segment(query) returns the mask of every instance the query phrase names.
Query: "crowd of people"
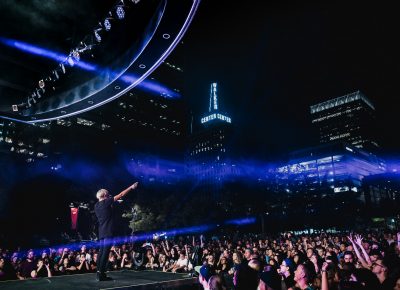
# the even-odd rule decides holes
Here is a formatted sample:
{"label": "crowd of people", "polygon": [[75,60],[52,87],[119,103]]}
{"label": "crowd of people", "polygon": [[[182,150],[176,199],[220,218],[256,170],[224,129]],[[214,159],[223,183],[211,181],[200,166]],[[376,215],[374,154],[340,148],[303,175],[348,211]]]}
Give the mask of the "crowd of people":
{"label": "crowd of people", "polygon": [[[108,271],[127,269],[139,270],[143,269],[176,273],[190,272],[199,276],[199,282],[204,289],[244,289],[248,290],[307,289],[333,290],[340,289],[366,289],[377,290],[381,289],[400,290],[400,233],[370,231],[359,234],[346,233],[336,234],[321,232],[317,234],[295,234],[288,232],[273,236],[251,234],[228,236],[213,236],[206,239],[203,235],[154,240],[138,243],[125,243],[112,246],[108,259]],[[0,248],[0,281],[18,279],[33,279],[79,273],[97,272],[98,247],[82,245],[76,249],[65,247],[43,249],[39,251],[29,250],[25,253]]]}

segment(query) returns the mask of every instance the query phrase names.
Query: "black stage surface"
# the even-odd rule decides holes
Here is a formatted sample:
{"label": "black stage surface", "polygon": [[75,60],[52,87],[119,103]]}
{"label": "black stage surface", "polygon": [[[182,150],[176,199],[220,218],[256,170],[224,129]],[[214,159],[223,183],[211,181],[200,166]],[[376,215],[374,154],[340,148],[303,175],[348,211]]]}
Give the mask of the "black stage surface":
{"label": "black stage surface", "polygon": [[167,273],[154,271],[137,271],[125,270],[107,273],[110,276],[116,280],[97,282],[95,273],[60,276],[49,278],[41,278],[34,280],[33,279],[18,281],[10,281],[0,282],[0,289],[5,290],[9,289],[18,290],[39,290],[52,289],[85,290],[92,289],[115,290],[122,289],[126,290],[133,289],[141,289],[145,290],[154,289],[199,289],[198,286],[197,278],[188,277],[188,274]]}

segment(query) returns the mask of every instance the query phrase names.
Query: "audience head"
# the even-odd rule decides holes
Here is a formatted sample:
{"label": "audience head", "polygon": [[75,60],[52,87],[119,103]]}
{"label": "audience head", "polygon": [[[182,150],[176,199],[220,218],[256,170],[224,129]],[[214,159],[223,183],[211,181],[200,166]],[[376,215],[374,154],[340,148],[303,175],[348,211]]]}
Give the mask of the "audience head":
{"label": "audience head", "polygon": [[261,273],[260,274],[260,283],[264,283],[265,285],[264,289],[269,290],[280,290],[281,288],[281,279],[279,275],[277,273],[272,267],[266,267],[267,269]]}
{"label": "audience head", "polygon": [[353,252],[349,251],[345,251],[344,254],[343,258],[345,263],[354,263],[354,257]]}
{"label": "audience head", "polygon": [[208,264],[204,264],[198,269],[199,277],[199,281],[202,286],[206,289],[208,288],[208,282],[211,276],[213,276],[215,273],[214,269]]}
{"label": "audience head", "polygon": [[298,265],[296,270],[295,271],[294,280],[297,282],[302,282],[305,284],[311,283],[313,280],[315,275],[315,271],[313,267],[314,266],[309,263],[304,263]]}
{"label": "audience head", "polygon": [[214,275],[210,277],[208,282],[209,290],[225,290],[226,288],[223,281],[221,277],[217,275]]}

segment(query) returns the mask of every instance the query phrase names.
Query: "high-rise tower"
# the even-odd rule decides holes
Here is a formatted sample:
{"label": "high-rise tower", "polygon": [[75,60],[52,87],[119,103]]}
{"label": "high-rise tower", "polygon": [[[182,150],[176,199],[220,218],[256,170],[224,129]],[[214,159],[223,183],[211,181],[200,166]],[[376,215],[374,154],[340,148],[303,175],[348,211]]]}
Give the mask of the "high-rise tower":
{"label": "high-rise tower", "polygon": [[217,83],[212,83],[210,89],[209,109],[207,113],[200,121],[202,125],[201,129],[199,131],[192,135],[192,146],[189,153],[192,159],[196,160],[201,163],[214,164],[223,164],[226,159],[228,151],[228,141],[231,129],[231,118],[222,113],[219,109],[218,102],[217,87]]}
{"label": "high-rise tower", "polygon": [[375,108],[368,98],[358,90],[356,92],[333,99],[311,106],[310,108],[312,119],[312,123],[318,131],[320,143],[346,142],[358,148],[373,152],[379,147],[376,141],[375,126]]}
{"label": "high-rise tower", "polygon": [[230,143],[230,138],[232,130],[232,122],[231,118],[221,111],[218,102],[218,88],[217,83],[212,83],[210,87],[209,107],[207,112],[200,120],[201,126],[199,130],[191,135],[190,145],[188,152],[188,161],[189,173],[197,179],[203,184],[208,185],[216,185],[220,184],[224,178],[230,175],[232,167],[229,161]]}

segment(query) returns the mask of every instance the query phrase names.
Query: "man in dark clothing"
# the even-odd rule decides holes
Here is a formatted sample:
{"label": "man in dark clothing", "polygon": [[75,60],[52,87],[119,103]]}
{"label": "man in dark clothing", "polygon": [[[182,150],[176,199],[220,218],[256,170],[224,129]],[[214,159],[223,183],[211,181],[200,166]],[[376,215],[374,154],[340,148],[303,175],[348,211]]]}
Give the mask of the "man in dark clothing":
{"label": "man in dark clothing", "polygon": [[127,188],[117,195],[112,197],[106,189],[101,189],[97,192],[96,196],[98,201],[95,205],[95,213],[97,217],[99,225],[99,241],[100,251],[98,256],[97,269],[97,281],[103,281],[112,280],[111,278],[107,277],[105,273],[107,268],[107,264],[110,250],[112,245],[112,238],[114,234],[114,223],[113,219],[114,203],[125,195],[132,190],[138,187],[138,182],[137,182]]}
{"label": "man in dark clothing", "polygon": [[386,290],[393,289],[396,283],[396,280],[390,278],[389,275],[390,270],[389,265],[390,264],[388,259],[387,258],[385,259],[378,259],[374,262],[372,264],[372,271],[376,276],[378,279],[380,283],[380,288],[377,289],[379,289]]}
{"label": "man in dark clothing", "polygon": [[20,280],[31,278],[31,274],[33,270],[36,270],[37,263],[35,261],[34,252],[31,250],[29,250],[26,258],[21,264],[18,271],[17,275]]}
{"label": "man in dark clothing", "polygon": [[236,290],[256,290],[258,287],[259,282],[258,278],[258,274],[257,270],[254,269],[248,265],[241,263],[237,268],[234,273],[233,282]]}

